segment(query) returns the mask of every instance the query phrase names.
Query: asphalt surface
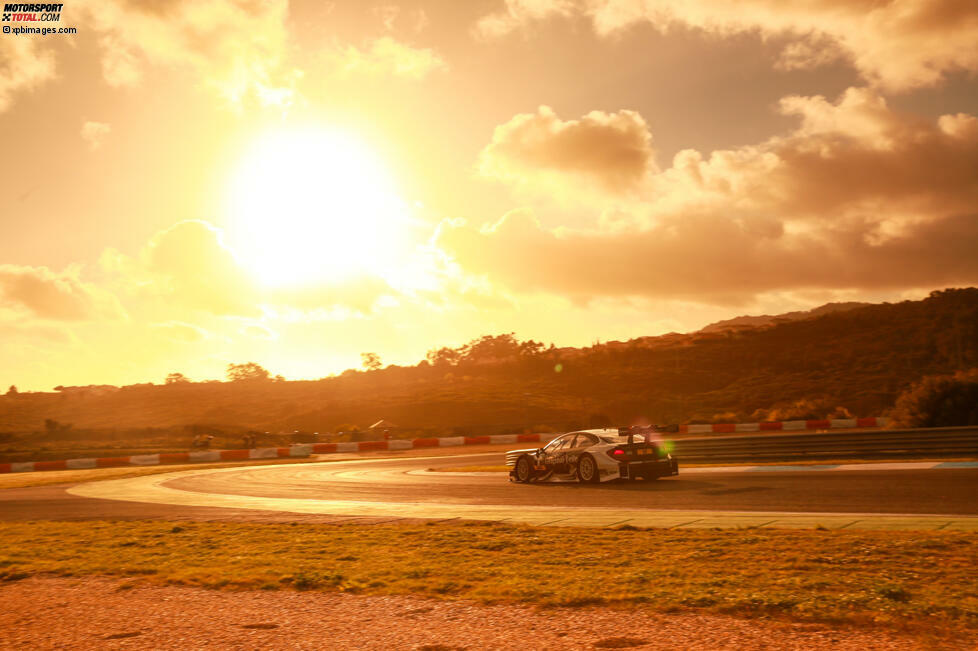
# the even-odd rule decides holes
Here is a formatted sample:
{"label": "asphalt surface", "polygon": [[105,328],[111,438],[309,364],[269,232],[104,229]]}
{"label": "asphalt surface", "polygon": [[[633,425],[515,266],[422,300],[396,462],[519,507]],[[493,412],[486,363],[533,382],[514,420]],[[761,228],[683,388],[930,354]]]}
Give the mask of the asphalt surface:
{"label": "asphalt surface", "polygon": [[165,485],[182,490],[259,497],[435,503],[500,504],[523,506],[602,507],[625,508],[887,513],[978,514],[978,468],[888,471],[871,470],[834,473],[794,471],[786,472],[685,474],[652,482],[612,482],[598,485],[560,484],[510,484],[503,472],[496,476],[441,476],[437,473],[406,474],[411,469],[499,464],[499,454],[435,459],[414,459],[355,462],[281,469],[270,466],[175,480]]}
{"label": "asphalt surface", "polygon": [[[507,505],[515,507],[607,508],[641,510],[688,510],[820,513],[941,514],[978,515],[978,468],[891,470],[872,469],[831,473],[814,471],[686,473],[652,482],[615,482],[592,486],[572,484],[543,484],[521,485],[508,482],[504,473],[492,476],[459,476],[420,472],[426,468],[491,465],[500,463],[500,453],[449,457],[377,459],[315,464],[246,467],[177,477],[155,476],[165,487],[199,495],[230,495],[262,498],[455,505]],[[68,494],[64,485],[0,490],[0,520],[65,519],[171,519],[348,522],[356,517],[309,514],[98,499]]]}

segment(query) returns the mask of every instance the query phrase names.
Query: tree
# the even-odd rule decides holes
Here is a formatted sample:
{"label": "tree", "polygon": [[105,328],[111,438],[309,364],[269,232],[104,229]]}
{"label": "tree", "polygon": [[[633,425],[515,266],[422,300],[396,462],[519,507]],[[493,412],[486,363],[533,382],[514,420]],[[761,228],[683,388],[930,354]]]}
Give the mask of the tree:
{"label": "tree", "polygon": [[182,373],[175,372],[167,375],[165,380],[165,384],[168,385],[190,383],[190,380]]}
{"label": "tree", "polygon": [[362,365],[366,370],[371,371],[378,370],[382,367],[382,363],[380,357],[377,353],[368,352],[366,353],[361,353]]}
{"label": "tree", "polygon": [[433,366],[457,365],[460,360],[461,356],[458,350],[447,347],[443,347],[439,349],[433,349],[427,352],[426,357],[427,361]]}
{"label": "tree", "polygon": [[262,381],[270,379],[270,372],[256,363],[252,362],[237,364],[229,363],[226,373],[228,380],[233,382],[248,381]]}
{"label": "tree", "polygon": [[926,376],[898,397],[892,413],[893,425],[908,427],[938,427],[978,425],[978,368],[965,371],[960,371],[952,375]]}
{"label": "tree", "polygon": [[53,434],[54,433],[60,433],[67,432],[73,428],[73,424],[69,423],[61,423],[56,420],[48,418],[44,422],[46,432]]}
{"label": "tree", "polygon": [[6,394],[8,396],[15,396],[19,393],[17,388],[15,385],[11,385],[8,390]]}

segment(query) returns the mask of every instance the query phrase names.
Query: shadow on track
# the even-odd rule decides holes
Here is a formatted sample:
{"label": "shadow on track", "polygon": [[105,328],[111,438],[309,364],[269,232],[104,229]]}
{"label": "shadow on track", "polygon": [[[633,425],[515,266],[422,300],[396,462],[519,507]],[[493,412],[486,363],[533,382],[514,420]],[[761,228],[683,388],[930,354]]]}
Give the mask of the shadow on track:
{"label": "shadow on track", "polygon": [[[535,488],[540,489],[596,491],[649,492],[659,493],[682,492],[696,491],[709,494],[710,489],[722,493],[724,489],[719,488],[720,484],[708,481],[676,479],[665,479],[667,480],[643,481],[614,481],[598,484],[563,483],[559,482],[549,483],[529,484]],[[764,487],[752,487],[746,490],[769,490]],[[739,492],[746,489],[734,489]]]}

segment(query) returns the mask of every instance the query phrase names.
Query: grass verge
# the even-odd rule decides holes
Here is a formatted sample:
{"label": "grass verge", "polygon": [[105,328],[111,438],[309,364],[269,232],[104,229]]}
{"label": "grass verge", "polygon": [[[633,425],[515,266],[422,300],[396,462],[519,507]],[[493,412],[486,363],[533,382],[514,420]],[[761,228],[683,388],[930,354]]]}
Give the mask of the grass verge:
{"label": "grass verge", "polygon": [[471,599],[484,602],[523,602],[548,606],[608,605],[625,607],[646,606],[660,611],[697,610],[746,616],[771,616],[794,620],[873,625],[931,634],[944,630],[978,633],[978,537],[960,532],[919,532],[617,529],[539,528],[487,523],[345,525],[224,523],[138,521],[2,523],[0,532],[0,580],[15,580],[37,574],[132,577],[139,581],[223,589],[322,590]]}

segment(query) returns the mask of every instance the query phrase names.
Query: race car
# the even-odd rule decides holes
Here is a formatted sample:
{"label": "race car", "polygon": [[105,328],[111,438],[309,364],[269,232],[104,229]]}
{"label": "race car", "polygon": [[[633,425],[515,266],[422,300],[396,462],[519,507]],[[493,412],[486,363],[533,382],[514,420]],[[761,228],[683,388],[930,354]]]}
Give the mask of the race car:
{"label": "race car", "polygon": [[509,474],[510,481],[525,483],[547,481],[577,481],[581,483],[596,483],[620,479],[633,479],[642,478],[648,480],[678,475],[678,462],[668,451],[671,445],[663,440],[657,428],[651,426],[613,429],[596,429],[571,432],[557,437],[541,448],[510,451],[506,453],[506,465],[512,468]]}

